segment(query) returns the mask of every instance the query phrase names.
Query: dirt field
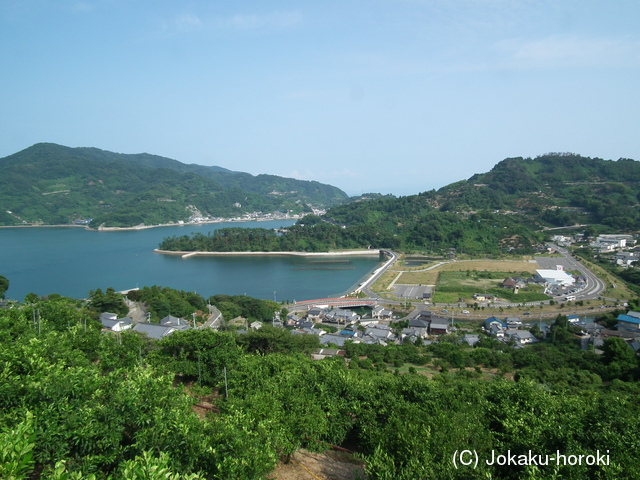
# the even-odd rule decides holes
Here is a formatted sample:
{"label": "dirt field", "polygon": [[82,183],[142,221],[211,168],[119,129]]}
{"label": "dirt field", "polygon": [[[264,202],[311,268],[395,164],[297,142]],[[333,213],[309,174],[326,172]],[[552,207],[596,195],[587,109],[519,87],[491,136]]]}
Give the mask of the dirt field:
{"label": "dirt field", "polygon": [[363,465],[361,461],[349,454],[341,452],[331,451],[320,453],[309,452],[305,450],[301,450],[295,454],[289,464],[280,464],[269,478],[271,480],[366,480]]}

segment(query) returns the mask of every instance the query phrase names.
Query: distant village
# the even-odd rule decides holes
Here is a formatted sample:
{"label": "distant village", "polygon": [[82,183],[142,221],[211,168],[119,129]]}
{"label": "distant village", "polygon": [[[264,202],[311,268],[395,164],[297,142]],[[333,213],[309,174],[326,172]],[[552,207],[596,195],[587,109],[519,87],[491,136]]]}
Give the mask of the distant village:
{"label": "distant village", "polygon": [[613,234],[609,235],[599,235],[593,241],[583,235],[568,236],[558,235],[552,238],[553,242],[560,246],[566,247],[574,245],[575,246],[588,245],[594,252],[598,256],[604,259],[608,259],[612,263],[625,268],[635,266],[640,258],[640,247],[636,246],[637,242],[633,235],[622,235]]}

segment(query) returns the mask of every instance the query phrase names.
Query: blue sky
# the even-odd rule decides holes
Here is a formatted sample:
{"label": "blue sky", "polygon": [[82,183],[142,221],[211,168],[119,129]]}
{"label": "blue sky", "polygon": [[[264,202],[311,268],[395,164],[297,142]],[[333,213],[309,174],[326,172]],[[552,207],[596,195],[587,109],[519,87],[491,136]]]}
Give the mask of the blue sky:
{"label": "blue sky", "polygon": [[191,163],[220,166],[253,174],[266,173],[331,183],[352,194],[372,191],[405,195],[440,187],[491,169],[499,160],[514,156],[533,157],[548,152],[571,152],[608,159],[640,158],[640,2],[633,0],[356,0],[292,1],[0,0],[0,158],[39,142],[52,142],[74,147],[90,146],[123,153],[152,153]]}

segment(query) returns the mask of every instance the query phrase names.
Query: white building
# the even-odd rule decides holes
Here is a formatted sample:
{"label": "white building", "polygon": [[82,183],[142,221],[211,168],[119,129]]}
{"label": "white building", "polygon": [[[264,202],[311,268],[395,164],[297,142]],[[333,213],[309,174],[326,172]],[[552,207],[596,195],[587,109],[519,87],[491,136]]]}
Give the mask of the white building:
{"label": "white building", "polygon": [[556,270],[548,269],[544,269],[536,270],[536,281],[543,282],[549,285],[555,285],[568,287],[574,285],[575,281],[574,277],[563,270],[562,266],[558,265]]}

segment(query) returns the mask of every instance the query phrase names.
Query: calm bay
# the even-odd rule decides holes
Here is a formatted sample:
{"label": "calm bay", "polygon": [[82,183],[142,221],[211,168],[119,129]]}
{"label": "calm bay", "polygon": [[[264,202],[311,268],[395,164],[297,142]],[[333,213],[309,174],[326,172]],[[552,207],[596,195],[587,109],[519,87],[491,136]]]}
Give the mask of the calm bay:
{"label": "calm bay", "polygon": [[275,220],[271,221],[237,222],[161,227],[147,229],[98,232],[72,227],[30,228],[0,228],[0,274],[9,279],[10,287],[6,294],[7,298],[22,300],[29,291],[41,295],[55,293],[75,298],[85,298],[92,289],[112,287],[119,291],[137,287],[159,285],[187,291],[195,291],[206,297],[216,294],[247,295],[259,298],[294,301],[341,295],[351,290],[382,263],[378,256],[320,257],[260,256],[195,257],[184,259],[179,256],[163,255],[153,252],[163,238],[169,236],[189,235],[193,232],[207,233],[213,230],[227,227],[276,228],[293,224],[295,220]]}

